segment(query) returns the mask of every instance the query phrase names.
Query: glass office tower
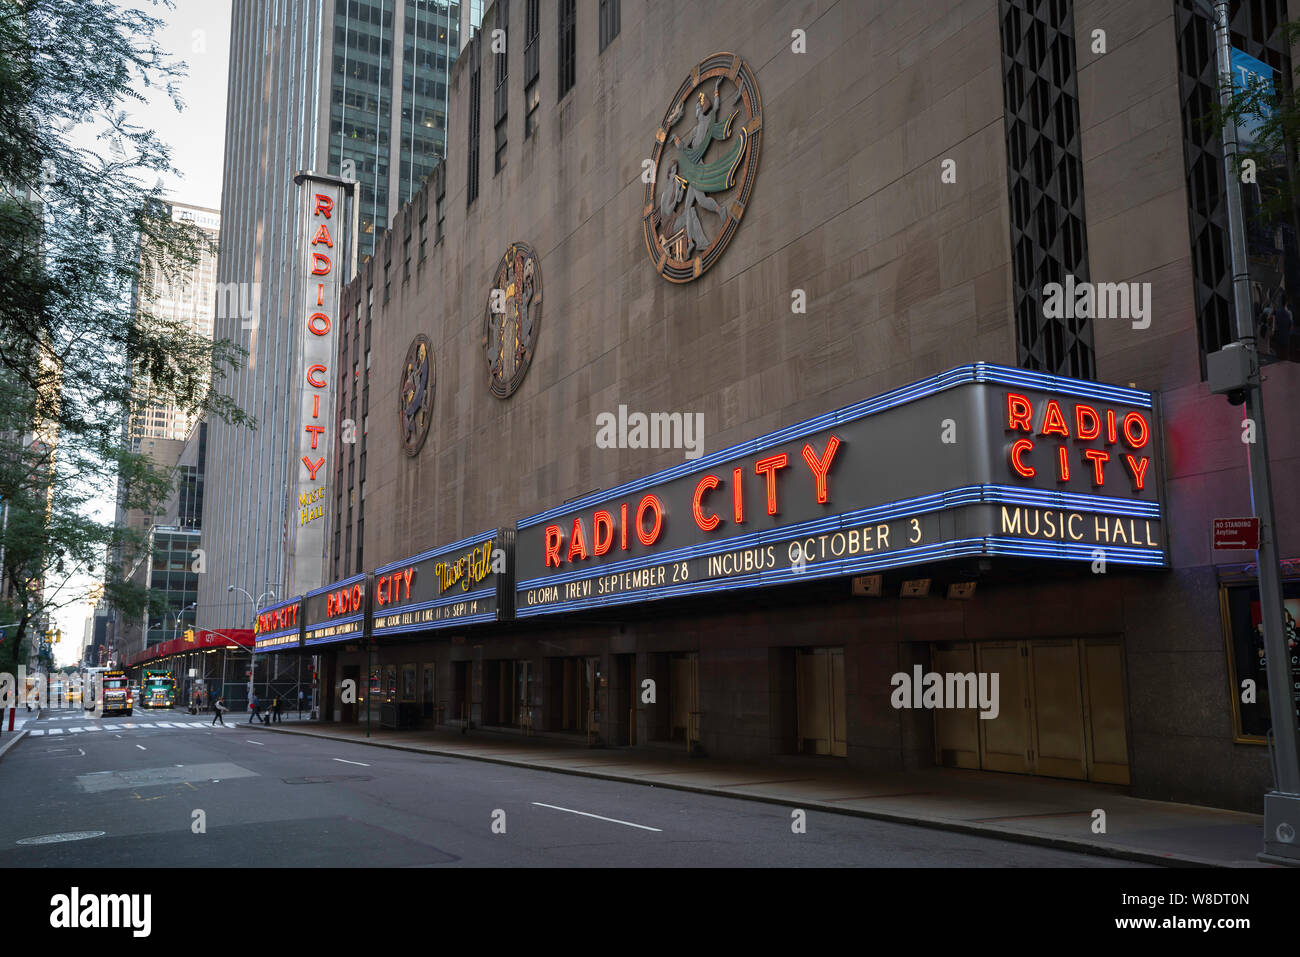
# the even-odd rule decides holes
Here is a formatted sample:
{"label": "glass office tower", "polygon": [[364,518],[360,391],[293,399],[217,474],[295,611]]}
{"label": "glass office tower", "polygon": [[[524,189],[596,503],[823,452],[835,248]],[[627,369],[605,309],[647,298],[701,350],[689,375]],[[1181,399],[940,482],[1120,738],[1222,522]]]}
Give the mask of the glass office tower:
{"label": "glass office tower", "polygon": [[297,438],[290,426],[295,317],[301,312],[293,257],[299,243],[298,191],[293,176],[304,170],[356,178],[359,186],[359,254],[367,258],[394,213],[415,194],[446,148],[447,75],[461,48],[481,23],[482,4],[440,0],[236,0],[233,5],[222,199],[223,236],[216,281],[228,294],[214,319],[214,335],[240,343],[249,352],[242,367],[226,384],[235,401],[258,421],[256,430],[211,423],[204,549],[208,571],[200,580],[198,623],[203,627],[244,627],[252,620],[252,603],[240,593],[279,595],[284,587],[288,525],[294,509],[286,494]]}

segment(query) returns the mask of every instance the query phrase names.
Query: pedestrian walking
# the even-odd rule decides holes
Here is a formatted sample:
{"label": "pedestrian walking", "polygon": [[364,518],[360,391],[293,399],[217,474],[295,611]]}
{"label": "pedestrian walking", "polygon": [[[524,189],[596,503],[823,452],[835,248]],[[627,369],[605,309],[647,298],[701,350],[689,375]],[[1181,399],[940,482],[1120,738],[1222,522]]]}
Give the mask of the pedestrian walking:
{"label": "pedestrian walking", "polygon": [[224,698],[219,697],[216,701],[213,708],[214,716],[212,723],[213,725],[220,724],[224,727],[223,713],[228,709],[224,702]]}
{"label": "pedestrian walking", "polygon": [[253,723],[260,715],[260,703],[255,693],[251,695],[249,705],[250,713],[249,724]]}
{"label": "pedestrian walking", "polygon": [[272,714],[273,720],[278,723],[282,723],[282,707],[280,698],[278,696],[273,700]]}

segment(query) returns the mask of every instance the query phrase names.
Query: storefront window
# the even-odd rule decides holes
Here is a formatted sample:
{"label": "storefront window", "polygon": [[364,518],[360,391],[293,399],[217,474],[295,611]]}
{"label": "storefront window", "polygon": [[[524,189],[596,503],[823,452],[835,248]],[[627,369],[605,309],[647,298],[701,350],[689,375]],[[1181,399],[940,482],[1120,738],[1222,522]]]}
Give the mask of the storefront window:
{"label": "storefront window", "polygon": [[[1265,655],[1258,588],[1250,585],[1224,586],[1223,609],[1227,637],[1230,675],[1233,691],[1235,730],[1238,739],[1262,742],[1271,726]],[[1297,634],[1297,622],[1300,618],[1300,580],[1284,581],[1283,591],[1290,680],[1293,696],[1293,710],[1300,725],[1300,646]]]}

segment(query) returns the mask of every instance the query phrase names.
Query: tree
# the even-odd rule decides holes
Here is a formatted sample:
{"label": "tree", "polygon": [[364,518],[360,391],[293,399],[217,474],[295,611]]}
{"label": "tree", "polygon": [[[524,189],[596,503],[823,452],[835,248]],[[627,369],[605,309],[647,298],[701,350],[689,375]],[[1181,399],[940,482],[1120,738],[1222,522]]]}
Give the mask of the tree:
{"label": "tree", "polygon": [[[149,311],[147,282],[181,283],[208,241],[195,225],[160,216],[161,174],[172,170],[169,151],[152,130],[134,123],[123,107],[144,101],[134,85],[164,88],[177,110],[184,109],[175,87],[185,65],[169,59],[153,37],[162,20],[100,0],[0,0],[0,507],[0,587],[18,614],[17,642],[49,611],[85,598],[50,580],[98,570],[110,550],[129,561],[145,537],[88,513],[91,503],[114,484],[125,490],[124,507],[156,510],[170,490],[172,475],[132,449],[123,424],[143,380],[152,397],[173,402],[183,410],[255,427],[221,387],[246,352],[228,340],[212,342],[181,322]],[[115,561],[105,568],[105,596],[129,619],[146,613],[146,588],[124,580]]]}

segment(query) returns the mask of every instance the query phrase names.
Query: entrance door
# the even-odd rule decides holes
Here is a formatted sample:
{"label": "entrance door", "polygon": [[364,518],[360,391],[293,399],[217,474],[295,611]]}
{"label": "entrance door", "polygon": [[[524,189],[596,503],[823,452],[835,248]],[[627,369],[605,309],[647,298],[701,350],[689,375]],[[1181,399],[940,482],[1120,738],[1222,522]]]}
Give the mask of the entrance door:
{"label": "entrance door", "polygon": [[515,662],[515,685],[512,695],[515,713],[515,722],[518,727],[531,729],[532,725],[533,673],[531,660],[521,660]]}
{"label": "entrance door", "polygon": [[[936,709],[934,713],[937,763],[943,766],[976,769],[980,768],[980,720],[975,709]],[[940,674],[967,674],[975,671],[975,653],[972,643],[955,643],[950,645],[942,644],[933,647],[931,656],[932,670]]]}
{"label": "entrance door", "polygon": [[[343,692],[340,697],[341,702],[342,722],[347,723],[355,723],[359,721],[357,699],[361,684],[361,670],[359,665],[344,665],[341,669],[342,680],[341,684]],[[350,694],[347,689],[351,689]]]}
{"label": "entrance door", "polygon": [[1088,641],[1083,643],[1083,666],[1085,717],[1089,780],[1128,785],[1130,780],[1125,723],[1125,713],[1122,645],[1117,641]]}
{"label": "entrance door", "polygon": [[1033,763],[1035,773],[1061,778],[1086,779],[1083,706],[1077,643],[1073,641],[1054,642],[1039,641],[1028,643],[1028,665],[1030,674],[1034,740]]}
{"label": "entrance door", "polygon": [[469,717],[469,699],[470,669],[472,662],[468,661],[458,661],[452,663],[452,675],[453,679],[452,696],[452,714],[448,716],[448,721],[460,723],[467,728]]}
{"label": "entrance door", "polygon": [[429,719],[434,718],[434,665],[426,663],[423,667],[423,676],[421,700],[421,709],[422,718]]}
{"label": "entrance door", "polygon": [[967,767],[1128,785],[1130,781],[1127,750],[1122,645],[1116,638],[941,644],[932,647],[932,669],[940,674],[997,673],[999,678],[997,718],[980,718],[978,709],[935,709],[936,763],[942,766]]}
{"label": "entrance door", "polygon": [[981,749],[981,765],[984,769],[1021,773],[1031,773],[1030,753],[1031,749],[1028,686],[1022,642],[977,643],[978,672],[999,674],[999,714],[997,719],[977,719]]}
{"label": "entrance door", "polygon": [[671,717],[671,739],[684,741],[689,748],[691,743],[699,740],[697,671],[698,657],[696,653],[674,654],[670,660],[669,708]]}
{"label": "entrance door", "polygon": [[800,752],[839,756],[847,755],[845,724],[844,671],[843,648],[800,649],[796,657],[796,670],[797,734]]}
{"label": "entrance door", "polygon": [[615,685],[609,720],[611,727],[618,729],[613,742],[618,745],[635,745],[635,690],[633,686],[635,654],[616,654],[614,658]]}

